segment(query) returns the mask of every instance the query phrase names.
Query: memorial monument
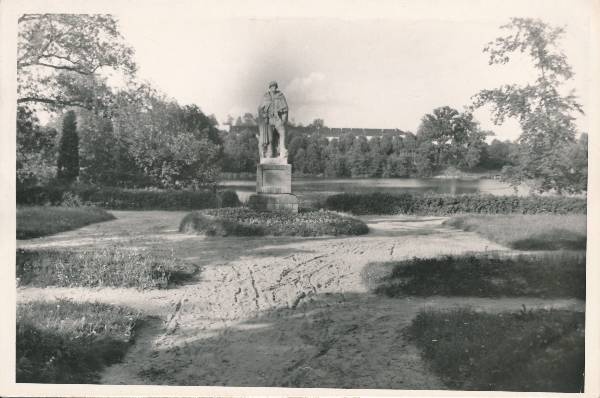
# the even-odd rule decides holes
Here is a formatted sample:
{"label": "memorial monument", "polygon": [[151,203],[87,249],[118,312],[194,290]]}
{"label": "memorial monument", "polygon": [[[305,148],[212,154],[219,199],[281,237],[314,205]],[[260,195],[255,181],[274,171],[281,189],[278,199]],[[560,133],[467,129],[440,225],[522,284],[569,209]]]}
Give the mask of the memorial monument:
{"label": "memorial monument", "polygon": [[298,198],[292,194],[291,185],[292,166],[287,161],[287,150],[285,144],[286,124],[288,117],[288,106],[284,95],[278,88],[277,82],[271,81],[268,90],[264,95],[258,109],[258,118],[259,132],[258,147],[260,160],[257,166],[257,177],[256,194],[251,195],[248,203],[251,208],[261,211],[281,211],[298,212]]}

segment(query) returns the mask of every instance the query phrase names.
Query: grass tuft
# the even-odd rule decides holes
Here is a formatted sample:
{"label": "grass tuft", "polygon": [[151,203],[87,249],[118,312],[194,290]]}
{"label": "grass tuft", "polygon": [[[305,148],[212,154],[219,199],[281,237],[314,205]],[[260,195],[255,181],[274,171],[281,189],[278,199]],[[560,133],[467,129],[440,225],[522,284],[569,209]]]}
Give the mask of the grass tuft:
{"label": "grass tuft", "polygon": [[586,228],[586,215],[561,215],[541,214],[539,215],[496,215],[458,216],[444,222],[444,225],[455,227],[463,230],[476,232],[493,241],[517,250],[585,250],[587,237]]}
{"label": "grass tuft", "polygon": [[72,251],[51,249],[47,250],[16,250],[17,275],[20,285],[45,286],[61,286],[72,287],[76,286],[91,287],[107,286],[112,287],[134,287],[139,289],[160,288],[166,288],[170,283],[174,283],[191,278],[196,271],[195,266],[183,263],[171,254],[157,254],[112,247],[94,250]]}
{"label": "grass tuft", "polygon": [[511,257],[504,257],[489,255],[473,255],[447,256],[436,258],[415,258],[407,261],[370,264],[363,272],[363,277],[368,285],[374,292],[392,297],[411,295],[416,296],[429,296],[434,295],[490,297],[512,296],[513,297],[526,296],[547,298],[552,297],[576,297],[584,300],[586,294],[585,281],[586,258],[584,253],[563,252],[559,254],[531,256],[522,255]]}
{"label": "grass tuft", "polygon": [[467,309],[444,311],[425,310],[420,312],[405,331],[405,335],[416,344],[432,368],[442,379],[449,388],[461,390],[475,390],[545,392],[582,392],[584,384],[584,313],[552,310],[528,310],[524,308],[520,312],[492,314],[475,312]]}
{"label": "grass tuft", "polygon": [[34,206],[30,207],[17,207],[17,239],[27,239],[50,235],[57,233],[75,229],[94,223],[116,219],[113,215],[100,208],[90,207],[62,207],[40,206]]}
{"label": "grass tuft", "polygon": [[31,302],[17,305],[16,357],[16,382],[21,383],[60,383],[69,384],[98,383],[99,373],[104,367],[120,361],[133,340],[135,327],[141,319],[139,313],[126,308],[97,303],[81,303],[61,299],[55,302]]}
{"label": "grass tuft", "polygon": [[302,211],[296,214],[283,212],[259,212],[246,208],[220,208],[193,212],[185,216],[180,225],[180,232],[192,232],[203,233],[209,236],[263,236],[267,235],[280,236],[309,236],[332,235],[359,235],[368,233],[368,226],[360,220],[327,211]]}

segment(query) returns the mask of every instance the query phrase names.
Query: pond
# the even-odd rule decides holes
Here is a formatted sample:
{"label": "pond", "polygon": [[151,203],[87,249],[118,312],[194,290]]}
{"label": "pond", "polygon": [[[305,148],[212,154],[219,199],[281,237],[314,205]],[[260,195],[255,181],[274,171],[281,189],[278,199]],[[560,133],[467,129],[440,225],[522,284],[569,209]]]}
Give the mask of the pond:
{"label": "pond", "polygon": [[[462,194],[469,194],[478,193],[498,195],[514,195],[515,191],[507,183],[492,179],[453,179],[431,178],[363,179],[326,179],[294,177],[292,181],[292,191],[302,202],[311,201],[338,193],[348,192],[357,193],[377,192],[396,193],[406,192],[411,193]],[[221,186],[235,190],[243,202],[256,190],[256,182],[252,180],[230,180],[221,182]],[[524,195],[529,192],[524,186],[517,194]]]}

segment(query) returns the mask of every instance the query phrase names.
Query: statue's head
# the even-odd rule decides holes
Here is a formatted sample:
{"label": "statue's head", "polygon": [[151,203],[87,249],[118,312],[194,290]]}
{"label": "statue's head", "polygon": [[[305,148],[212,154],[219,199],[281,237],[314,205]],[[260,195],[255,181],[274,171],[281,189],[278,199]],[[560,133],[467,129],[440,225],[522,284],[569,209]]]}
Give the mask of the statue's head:
{"label": "statue's head", "polygon": [[276,81],[271,81],[268,87],[270,92],[274,92],[277,91],[278,87],[278,85]]}

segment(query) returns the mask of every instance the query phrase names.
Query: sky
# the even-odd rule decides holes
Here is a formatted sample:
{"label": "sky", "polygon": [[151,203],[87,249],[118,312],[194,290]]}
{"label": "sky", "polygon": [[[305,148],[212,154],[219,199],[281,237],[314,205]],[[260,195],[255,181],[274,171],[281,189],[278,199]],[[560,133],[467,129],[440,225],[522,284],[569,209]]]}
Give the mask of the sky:
{"label": "sky", "polygon": [[[196,9],[148,9],[141,15],[136,11],[115,12],[123,36],[134,47],[139,68],[139,75],[182,104],[196,103],[206,114],[214,114],[221,123],[229,114],[235,117],[245,112],[255,112],[269,81],[276,80],[288,100],[291,120],[305,124],[321,117],[329,127],[397,128],[415,132],[423,116],[438,107],[447,105],[461,110],[471,102],[471,97],[481,89],[497,87],[502,84],[532,82],[536,75],[529,58],[518,55],[506,66],[490,66],[483,47],[504,32],[498,28],[512,16],[536,17],[552,24],[565,26],[567,32],[561,44],[576,75],[565,87],[575,89],[585,110],[589,97],[588,83],[589,21],[577,1],[573,5],[560,8],[530,6],[483,10],[477,15],[467,18],[429,13],[403,15],[372,12],[360,17],[340,17],[333,14],[314,17],[306,15],[276,17],[264,16],[204,14]],[[481,109],[474,114],[484,129],[495,131],[496,138],[515,140],[520,133],[518,124],[511,120],[500,126],[493,125],[488,109]],[[579,116],[576,123],[585,132],[588,127],[587,117]]]}

